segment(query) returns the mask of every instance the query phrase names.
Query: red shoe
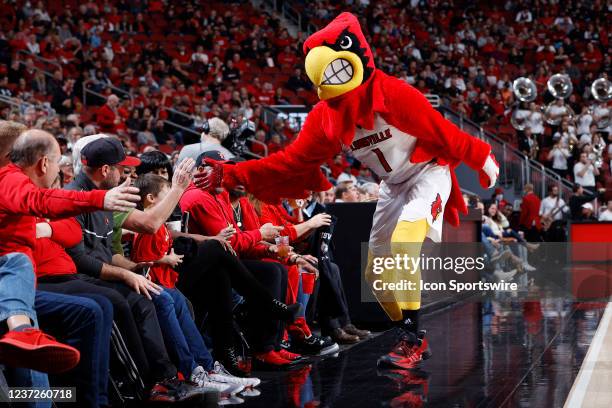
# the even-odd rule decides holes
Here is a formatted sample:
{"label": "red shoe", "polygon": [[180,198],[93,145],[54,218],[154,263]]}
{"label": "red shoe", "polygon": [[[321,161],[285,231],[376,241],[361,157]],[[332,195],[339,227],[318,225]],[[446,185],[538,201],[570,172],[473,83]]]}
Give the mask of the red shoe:
{"label": "red shoe", "polygon": [[176,401],[173,390],[170,390],[165,384],[161,383],[157,383],[151,388],[148,401],[153,402],[163,402],[170,403]]}
{"label": "red shoe", "polygon": [[253,362],[255,366],[259,369],[267,370],[282,369],[287,368],[292,365],[292,361],[288,360],[284,358],[277,352],[273,350],[263,353],[255,353]]}
{"label": "red shoe", "polygon": [[51,336],[46,334],[40,330],[35,328],[29,328],[22,331],[10,331],[4,335],[0,341],[0,362],[9,366],[16,367],[23,367],[43,372],[52,373],[59,373],[67,371],[75,367],[78,363],[80,359],[80,354],[78,350],[68,345],[58,342]]}
{"label": "red shoe", "polygon": [[289,351],[282,348],[281,349],[281,350],[277,352],[281,357],[291,362],[295,362],[299,361],[306,360],[302,355],[295,353],[293,353]]}
{"label": "red shoe", "polygon": [[420,364],[423,359],[422,356],[424,350],[425,352],[427,345],[424,346],[424,342],[412,333],[408,332],[403,332],[398,343],[393,348],[391,352],[379,358],[377,364],[379,368],[388,368],[411,369],[419,367]]}
{"label": "red shoe", "polygon": [[407,392],[399,396],[392,399],[389,405],[392,408],[419,408],[424,406],[426,401],[422,396],[412,391]]}

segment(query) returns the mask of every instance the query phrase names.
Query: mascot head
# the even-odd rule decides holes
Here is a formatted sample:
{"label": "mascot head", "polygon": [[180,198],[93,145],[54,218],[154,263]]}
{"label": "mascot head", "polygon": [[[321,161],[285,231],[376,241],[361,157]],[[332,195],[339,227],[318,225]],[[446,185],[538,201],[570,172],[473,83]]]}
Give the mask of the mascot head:
{"label": "mascot head", "polygon": [[373,73],[375,67],[372,53],[361,30],[358,20],[354,15],[344,12],[337,17],[325,27],[310,36],[304,43],[305,63],[306,73],[317,89],[318,95],[321,100],[325,100],[339,96],[356,88],[367,81]]}

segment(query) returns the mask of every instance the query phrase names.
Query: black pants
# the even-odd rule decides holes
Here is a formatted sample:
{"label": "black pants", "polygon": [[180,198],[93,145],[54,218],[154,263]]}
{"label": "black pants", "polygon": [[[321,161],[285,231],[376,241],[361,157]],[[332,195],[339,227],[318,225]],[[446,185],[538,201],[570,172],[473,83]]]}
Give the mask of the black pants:
{"label": "black pants", "polygon": [[318,312],[322,331],[327,332],[335,328],[339,328],[351,323],[349,315],[348,303],[342,282],[339,267],[331,261],[322,259],[319,264],[320,280],[317,298]]}
{"label": "black pants", "polygon": [[163,338],[153,303],[145,297],[136,293],[130,288],[122,283],[105,281],[81,274],[75,275],[61,275],[40,279],[38,285],[41,290],[67,294],[92,293],[99,294],[110,300],[113,305],[114,318],[134,361],[146,384],[177,376],[176,366],[172,365],[163,342]]}
{"label": "black pants", "polygon": [[[261,315],[269,312],[273,298],[280,291],[280,287],[269,290],[268,286],[250,272],[238,258],[227,251],[217,241],[209,240],[198,245],[197,254],[191,257],[180,267],[177,287],[190,299],[198,315],[208,313],[213,333],[213,339],[216,349],[233,345],[232,308],[232,288],[245,297],[249,305]],[[259,322],[266,319],[254,319]],[[286,288],[286,271],[285,273],[285,290]],[[285,295],[277,299],[283,300]]]}
{"label": "black pants", "polygon": [[[284,302],[286,298],[288,279],[287,270],[281,263],[256,260],[242,260],[247,269],[252,273],[256,280],[260,282],[269,292],[275,298]],[[252,336],[253,348],[258,351],[263,351],[280,350],[280,343],[282,339],[284,330],[284,323],[276,320],[266,319],[250,326],[250,332]]]}

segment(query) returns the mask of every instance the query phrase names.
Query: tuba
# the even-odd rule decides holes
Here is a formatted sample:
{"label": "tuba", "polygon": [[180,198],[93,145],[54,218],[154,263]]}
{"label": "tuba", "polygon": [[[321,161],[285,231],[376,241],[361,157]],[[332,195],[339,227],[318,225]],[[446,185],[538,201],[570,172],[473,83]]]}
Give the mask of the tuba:
{"label": "tuba", "polygon": [[[573,89],[573,85],[569,76],[565,74],[556,74],[551,76],[547,82],[547,88],[551,95],[557,100],[563,100],[568,98],[571,96]],[[554,106],[556,105],[556,101],[553,101],[546,106],[544,113],[547,123],[552,126],[559,126],[563,117],[568,115],[570,122],[574,122],[575,114],[569,105],[563,105],[564,113],[553,115]]]}
{"label": "tuba", "polygon": [[602,167],[604,160],[604,151],[606,146],[604,141],[600,139],[598,143],[593,143],[592,148],[594,158],[593,163],[595,167],[599,169]]}
{"label": "tuba", "polygon": [[537,89],[535,83],[530,79],[526,77],[521,77],[514,80],[512,84],[513,93],[518,101],[512,114],[510,120],[511,124],[516,130],[521,131],[525,130],[528,124],[527,119],[530,115],[524,113],[525,111],[518,108],[521,102],[526,103],[533,102],[537,96]]}
{"label": "tuba", "polygon": [[591,114],[593,117],[593,121],[597,126],[598,130],[604,130],[609,126],[611,117],[611,109],[607,104],[612,98],[612,82],[606,78],[602,77],[594,81],[591,86],[591,93],[593,97],[599,104],[590,109]]}

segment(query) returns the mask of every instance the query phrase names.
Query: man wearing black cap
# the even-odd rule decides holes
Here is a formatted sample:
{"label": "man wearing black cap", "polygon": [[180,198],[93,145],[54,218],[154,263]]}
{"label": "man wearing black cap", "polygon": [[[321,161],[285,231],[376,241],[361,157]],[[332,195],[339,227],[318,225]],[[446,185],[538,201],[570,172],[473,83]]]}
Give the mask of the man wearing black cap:
{"label": "man wearing black cap", "polygon": [[[169,402],[179,401],[205,392],[177,379],[177,370],[168,357],[155,309],[150,297],[162,293],[160,287],[136,272],[143,265],[137,265],[131,271],[113,262],[112,244],[113,214],[107,211],[100,211],[76,217],[83,229],[83,240],[77,246],[67,250],[77,267],[81,279],[113,289],[125,298],[133,315],[136,329],[132,331],[130,322],[121,326],[121,330],[125,329],[129,332],[123,334],[129,350],[146,382],[154,384],[151,389],[151,400]],[[70,190],[88,191],[94,189],[110,189],[117,185],[123,172],[123,166],[136,166],[141,162],[137,158],[127,157],[120,142],[116,139],[110,137],[96,140],[85,146],[81,152],[82,170],[75,179],[66,188]],[[110,299],[115,306],[116,300]]]}

